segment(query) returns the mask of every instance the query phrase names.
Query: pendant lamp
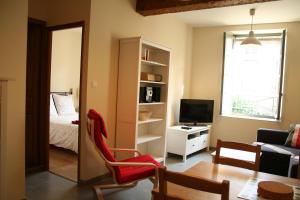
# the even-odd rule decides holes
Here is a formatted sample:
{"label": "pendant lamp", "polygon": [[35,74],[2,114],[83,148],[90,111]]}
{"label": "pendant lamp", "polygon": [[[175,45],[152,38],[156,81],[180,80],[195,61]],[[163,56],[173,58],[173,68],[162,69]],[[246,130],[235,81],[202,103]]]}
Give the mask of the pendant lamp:
{"label": "pendant lamp", "polygon": [[247,38],[242,41],[241,45],[249,45],[247,44],[261,45],[261,42],[256,38],[254,33],[252,29],[253,25],[253,18],[255,14],[255,9],[253,8],[251,9],[250,10],[250,14],[252,18],[251,21],[251,29]]}

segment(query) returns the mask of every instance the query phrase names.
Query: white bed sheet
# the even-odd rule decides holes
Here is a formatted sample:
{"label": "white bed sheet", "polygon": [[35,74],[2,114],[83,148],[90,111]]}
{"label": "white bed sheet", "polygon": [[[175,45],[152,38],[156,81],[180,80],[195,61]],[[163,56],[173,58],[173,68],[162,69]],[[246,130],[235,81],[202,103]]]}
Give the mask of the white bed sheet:
{"label": "white bed sheet", "polygon": [[71,121],[78,120],[78,113],[77,113],[73,115],[55,116],[50,116],[50,129],[49,140],[50,144],[67,149],[71,150],[77,153],[78,153],[78,125],[74,124],[73,125]]}

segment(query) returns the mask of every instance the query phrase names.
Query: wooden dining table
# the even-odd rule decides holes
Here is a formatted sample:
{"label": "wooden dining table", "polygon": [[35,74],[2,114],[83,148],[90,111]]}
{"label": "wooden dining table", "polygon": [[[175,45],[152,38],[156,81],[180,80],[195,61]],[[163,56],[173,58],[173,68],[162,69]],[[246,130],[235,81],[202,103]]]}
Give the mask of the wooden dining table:
{"label": "wooden dining table", "polygon": [[[222,180],[226,180],[230,181],[229,199],[233,200],[242,199],[238,198],[238,194],[242,191],[248,180],[254,178],[271,181],[275,181],[290,185],[300,186],[300,180],[286,177],[259,172],[252,171],[247,169],[230,166],[219,164],[210,163],[201,161],[189,169],[183,172],[183,174],[188,175],[209,179],[221,182]],[[220,200],[221,196],[219,195],[205,192],[183,187],[172,183],[167,183],[168,194],[174,196],[188,200]],[[158,192],[158,187],[152,191]]]}

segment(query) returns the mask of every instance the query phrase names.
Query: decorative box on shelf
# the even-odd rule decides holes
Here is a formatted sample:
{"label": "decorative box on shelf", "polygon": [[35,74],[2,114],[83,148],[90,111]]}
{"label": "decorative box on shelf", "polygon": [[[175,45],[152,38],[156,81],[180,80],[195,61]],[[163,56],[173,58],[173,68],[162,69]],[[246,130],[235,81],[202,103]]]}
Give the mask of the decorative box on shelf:
{"label": "decorative box on shelf", "polygon": [[139,111],[139,119],[140,121],[144,121],[150,119],[150,118],[152,114],[152,112],[148,111]]}
{"label": "decorative box on shelf", "polygon": [[151,81],[160,82],[162,81],[162,75],[156,74],[145,72],[141,72],[141,80],[147,81]]}

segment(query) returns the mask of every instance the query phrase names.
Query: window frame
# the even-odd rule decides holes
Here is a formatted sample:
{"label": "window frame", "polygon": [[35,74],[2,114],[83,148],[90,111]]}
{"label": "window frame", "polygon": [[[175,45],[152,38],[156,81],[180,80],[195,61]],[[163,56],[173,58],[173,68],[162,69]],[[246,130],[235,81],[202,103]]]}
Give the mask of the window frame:
{"label": "window frame", "polygon": [[228,36],[235,37],[247,37],[247,34],[234,34],[231,32],[224,32],[223,37],[223,56],[222,71],[221,86],[221,90],[220,111],[220,115],[223,116],[227,116],[239,118],[250,119],[256,119],[269,121],[271,120],[280,121],[282,117],[282,104],[283,100],[284,80],[285,61],[286,43],[286,29],[282,29],[281,32],[271,33],[260,33],[256,34],[257,37],[262,36],[279,36],[279,34],[282,38],[281,47],[281,54],[280,73],[279,86],[278,103],[277,108],[278,110],[276,118],[259,117],[255,117],[250,115],[240,115],[233,114],[227,115],[222,113],[223,107],[223,103],[224,83],[225,59],[226,59],[226,40]]}

